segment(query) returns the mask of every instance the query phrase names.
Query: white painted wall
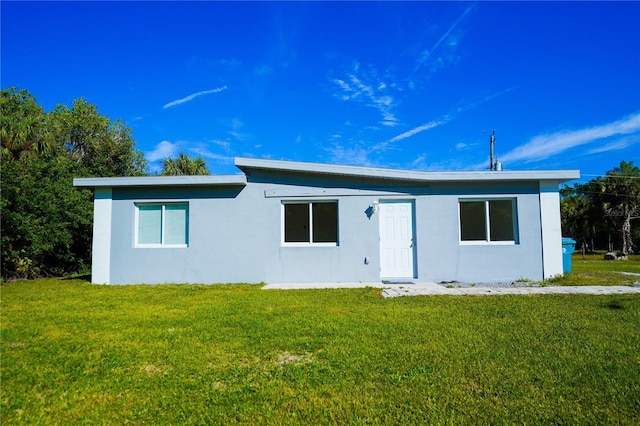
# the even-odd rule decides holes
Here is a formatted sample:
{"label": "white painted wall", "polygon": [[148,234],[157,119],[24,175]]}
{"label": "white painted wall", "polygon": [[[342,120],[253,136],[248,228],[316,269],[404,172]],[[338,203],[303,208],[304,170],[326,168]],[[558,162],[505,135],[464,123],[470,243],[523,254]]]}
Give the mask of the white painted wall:
{"label": "white painted wall", "polygon": [[93,234],[92,257],[92,282],[98,284],[110,284],[111,239],[112,207],[112,188],[96,188],[94,200],[94,219]]}
{"label": "white painted wall", "polygon": [[545,280],[563,273],[562,246],[561,218],[560,213],[559,193],[558,191],[559,183],[554,181],[542,181],[540,184],[540,213],[542,244],[543,276]]}
{"label": "white painted wall", "polygon": [[[388,181],[370,181],[354,179],[334,179],[274,173],[249,177],[248,185],[208,188],[115,188],[112,195],[96,197],[96,230],[94,238],[94,281],[118,284],[182,282],[199,283],[249,282],[287,283],[324,282],[380,282],[379,213],[371,215],[367,213],[374,200],[405,199],[415,202],[416,272],[418,281],[459,281],[482,282],[515,280],[519,278],[543,279],[543,266],[539,186],[537,182],[440,184],[399,187]],[[459,241],[458,200],[462,196],[517,198],[519,241],[513,245],[461,245]],[[281,202],[291,200],[337,199],[339,203],[339,245],[334,247],[286,247],[281,244]],[[189,247],[150,249],[133,247],[134,231],[135,201],[167,201],[176,199],[189,200]],[[544,216],[549,226],[557,228],[543,233],[549,248],[547,268],[552,275],[562,270],[559,225],[559,204],[556,184],[554,191],[544,195],[546,206]],[[558,243],[557,255],[552,254],[554,241]]]}

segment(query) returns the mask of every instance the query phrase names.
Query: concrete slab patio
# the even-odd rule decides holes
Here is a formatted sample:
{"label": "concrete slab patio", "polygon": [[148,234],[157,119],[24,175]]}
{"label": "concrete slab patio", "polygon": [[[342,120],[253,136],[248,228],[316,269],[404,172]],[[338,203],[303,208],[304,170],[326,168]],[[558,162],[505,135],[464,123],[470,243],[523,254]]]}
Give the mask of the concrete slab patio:
{"label": "concrete slab patio", "polygon": [[273,289],[289,290],[300,289],[360,288],[371,287],[383,289],[381,293],[384,298],[407,296],[460,295],[476,295],[535,294],[590,294],[595,295],[618,294],[640,294],[640,286],[548,286],[542,287],[538,286],[518,287],[447,287],[438,283],[417,283],[388,284],[384,283],[311,283],[289,284],[267,284],[262,288],[266,290]]}

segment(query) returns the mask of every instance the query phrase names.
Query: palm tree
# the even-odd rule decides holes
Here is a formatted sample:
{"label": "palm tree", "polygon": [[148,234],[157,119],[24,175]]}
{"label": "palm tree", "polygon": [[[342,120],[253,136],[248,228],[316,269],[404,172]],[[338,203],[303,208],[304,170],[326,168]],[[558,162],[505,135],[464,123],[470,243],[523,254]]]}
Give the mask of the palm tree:
{"label": "palm tree", "polygon": [[193,175],[209,175],[210,173],[204,160],[200,157],[196,157],[192,158],[181,152],[176,159],[170,158],[165,158],[163,161],[163,167],[161,175],[166,176]]}
{"label": "palm tree", "polygon": [[619,218],[622,217],[622,251],[625,255],[634,253],[634,244],[632,239],[631,224],[631,220],[640,219],[640,167],[634,165],[633,161],[628,162],[622,161],[620,165],[607,172],[605,177],[601,182],[601,187],[606,215]]}

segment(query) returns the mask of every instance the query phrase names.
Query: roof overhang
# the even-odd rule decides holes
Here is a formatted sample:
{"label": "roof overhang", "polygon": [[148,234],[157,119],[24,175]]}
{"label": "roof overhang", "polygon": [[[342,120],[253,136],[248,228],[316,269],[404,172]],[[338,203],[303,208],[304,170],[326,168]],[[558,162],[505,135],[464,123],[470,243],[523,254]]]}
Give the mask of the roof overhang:
{"label": "roof overhang", "polygon": [[235,165],[243,171],[258,170],[285,172],[293,172],[309,174],[319,174],[348,177],[421,182],[468,182],[481,181],[488,182],[493,181],[497,182],[514,181],[554,181],[560,183],[579,178],[580,174],[579,170],[547,170],[525,171],[467,171],[427,172],[354,166],[334,165],[318,163],[295,162],[276,160],[269,160],[235,157]]}
{"label": "roof overhang", "polygon": [[443,182],[492,182],[525,181],[542,181],[553,182],[557,184],[579,178],[580,174],[579,170],[478,171],[456,171],[430,172],[342,165],[335,165],[319,163],[297,162],[278,160],[270,160],[236,157],[234,164],[246,174],[234,175],[178,176],[109,177],[103,178],[75,178],[73,182],[74,186],[87,188],[110,187],[182,187],[243,186],[247,185],[247,176],[253,170],[286,173],[300,173],[304,174],[366,179],[389,180],[418,183]]}
{"label": "roof overhang", "polygon": [[247,182],[246,175],[225,175],[213,176],[209,175],[203,176],[155,176],[133,177],[82,178],[75,178],[73,181],[74,186],[79,187],[93,188],[102,187],[144,187],[161,186],[165,187],[169,186],[180,187],[203,186],[245,186]]}

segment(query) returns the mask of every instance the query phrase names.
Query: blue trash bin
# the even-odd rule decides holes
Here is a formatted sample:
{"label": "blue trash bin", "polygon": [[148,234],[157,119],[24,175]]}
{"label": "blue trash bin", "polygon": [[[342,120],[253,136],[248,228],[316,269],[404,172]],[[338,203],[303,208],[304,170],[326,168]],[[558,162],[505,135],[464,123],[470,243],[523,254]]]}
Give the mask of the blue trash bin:
{"label": "blue trash bin", "polygon": [[563,273],[570,273],[572,269],[572,255],[575,250],[576,241],[571,238],[562,238],[562,245],[563,267]]}

